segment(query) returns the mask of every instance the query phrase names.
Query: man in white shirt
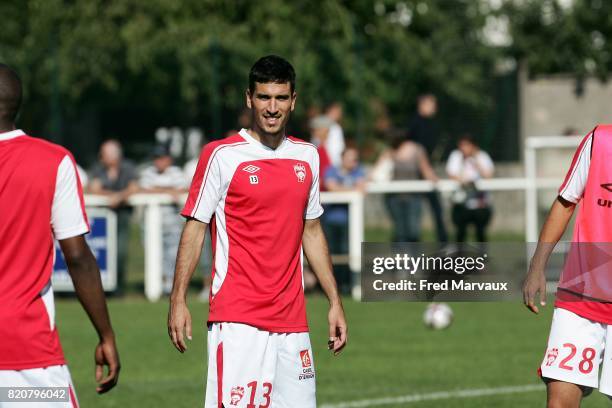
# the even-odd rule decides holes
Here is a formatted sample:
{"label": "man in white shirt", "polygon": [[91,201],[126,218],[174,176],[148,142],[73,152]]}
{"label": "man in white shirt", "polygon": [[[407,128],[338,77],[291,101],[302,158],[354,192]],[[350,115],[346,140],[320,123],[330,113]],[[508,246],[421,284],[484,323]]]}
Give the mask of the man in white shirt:
{"label": "man in white shirt", "polygon": [[188,182],[182,169],[174,165],[172,157],[167,146],[159,145],[153,149],[153,164],[142,171],[140,179],[140,186],[143,192],[147,193],[166,194],[173,196],[175,203],[162,206],[162,231],[163,253],[162,259],[163,269],[163,294],[170,294],[174,274],[175,258],[178,248],[178,244],[181,232],[182,222],[177,205],[182,203],[182,197],[187,192]]}

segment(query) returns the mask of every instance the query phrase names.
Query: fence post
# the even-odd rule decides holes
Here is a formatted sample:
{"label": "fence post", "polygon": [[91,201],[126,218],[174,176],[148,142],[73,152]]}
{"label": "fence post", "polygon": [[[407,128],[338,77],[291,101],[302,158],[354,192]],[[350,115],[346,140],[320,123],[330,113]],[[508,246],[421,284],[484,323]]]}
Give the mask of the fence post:
{"label": "fence post", "polygon": [[145,295],[149,301],[155,301],[159,300],[162,294],[162,246],[161,209],[158,202],[154,201],[147,204],[145,210],[145,224],[144,228],[145,234]]}

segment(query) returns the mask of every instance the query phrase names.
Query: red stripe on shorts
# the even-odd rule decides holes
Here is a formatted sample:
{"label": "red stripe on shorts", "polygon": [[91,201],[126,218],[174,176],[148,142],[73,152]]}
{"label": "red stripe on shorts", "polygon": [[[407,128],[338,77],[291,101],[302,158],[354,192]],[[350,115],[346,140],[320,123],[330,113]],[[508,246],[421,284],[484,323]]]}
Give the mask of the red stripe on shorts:
{"label": "red stripe on shorts", "polygon": [[69,385],[69,396],[72,403],[73,408],[79,408],[79,406],[75,395],[73,389],[71,385]]}
{"label": "red stripe on shorts", "polygon": [[223,376],[223,344],[222,342],[218,345],[217,352],[217,370],[218,404],[218,408],[223,408],[223,395],[222,391],[223,387],[222,385],[223,381],[222,382]]}

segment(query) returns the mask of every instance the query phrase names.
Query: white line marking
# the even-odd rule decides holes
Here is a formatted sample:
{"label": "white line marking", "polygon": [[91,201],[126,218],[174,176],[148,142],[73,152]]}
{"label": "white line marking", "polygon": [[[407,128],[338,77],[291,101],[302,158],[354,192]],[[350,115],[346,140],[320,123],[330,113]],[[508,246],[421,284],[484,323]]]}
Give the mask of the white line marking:
{"label": "white line marking", "polygon": [[530,384],[530,385],[498,387],[496,388],[470,389],[451,391],[436,392],[425,394],[416,394],[393,397],[380,398],[376,399],[359,400],[355,401],[321,405],[320,408],[357,408],[396,404],[456,398],[470,398],[494,395],[521,393],[540,391],[545,389],[544,384]]}

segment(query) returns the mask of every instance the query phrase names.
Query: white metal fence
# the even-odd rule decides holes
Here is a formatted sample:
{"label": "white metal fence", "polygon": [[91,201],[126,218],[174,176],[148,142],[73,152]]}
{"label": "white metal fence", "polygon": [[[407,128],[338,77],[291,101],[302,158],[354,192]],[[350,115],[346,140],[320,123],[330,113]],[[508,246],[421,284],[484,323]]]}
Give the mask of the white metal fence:
{"label": "white metal fence", "polygon": [[[538,205],[537,194],[539,189],[557,188],[562,180],[558,178],[537,178],[537,150],[547,148],[561,148],[574,147],[579,144],[580,138],[572,137],[540,137],[528,139],[525,148],[525,178],[495,178],[477,181],[476,185],[479,189],[487,191],[525,191],[526,233],[526,242],[533,242],[537,241],[538,225]],[[171,196],[162,194],[136,194],[129,198],[129,205],[144,208],[144,224],[145,238],[144,242],[145,264],[145,296],[152,301],[158,300],[162,294],[162,256],[161,205],[176,203]],[[364,240],[364,194],[357,192],[322,192],[321,197],[322,204],[343,203],[348,205],[349,217],[349,265],[355,276],[359,276],[361,265],[361,244]],[[366,194],[406,193],[417,193],[435,190],[446,192],[454,191],[458,186],[457,182],[450,180],[441,180],[436,184],[423,180],[414,181],[394,181],[370,183],[367,185]],[[87,206],[92,207],[105,206],[109,203],[105,196],[86,195],[85,200]],[[353,291],[354,297],[359,297],[360,289],[357,281]]]}

